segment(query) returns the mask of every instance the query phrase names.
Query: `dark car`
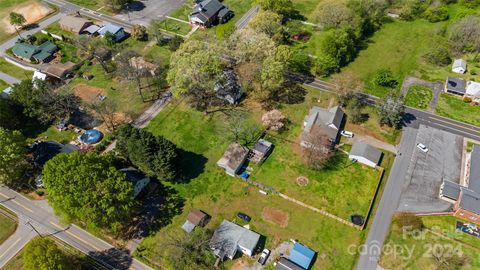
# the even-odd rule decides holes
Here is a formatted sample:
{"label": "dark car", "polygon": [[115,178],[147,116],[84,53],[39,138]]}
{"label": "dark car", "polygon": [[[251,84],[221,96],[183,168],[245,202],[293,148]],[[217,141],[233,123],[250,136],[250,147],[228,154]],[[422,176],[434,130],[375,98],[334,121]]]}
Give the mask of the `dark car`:
{"label": "dark car", "polygon": [[251,217],[250,217],[247,215],[243,213],[239,212],[238,214],[237,212],[237,217],[247,222],[250,222],[251,221]]}

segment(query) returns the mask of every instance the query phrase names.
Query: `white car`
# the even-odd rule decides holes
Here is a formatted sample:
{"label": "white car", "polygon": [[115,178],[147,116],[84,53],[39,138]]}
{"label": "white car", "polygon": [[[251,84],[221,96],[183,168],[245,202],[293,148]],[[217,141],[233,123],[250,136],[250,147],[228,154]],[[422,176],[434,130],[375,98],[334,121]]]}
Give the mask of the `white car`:
{"label": "white car", "polygon": [[265,248],[262,252],[260,257],[258,261],[261,265],[264,265],[266,262],[270,254],[270,250]]}
{"label": "white car", "polygon": [[417,148],[421,150],[422,152],[426,153],[430,150],[424,145],[425,144],[419,143],[417,144]]}
{"label": "white car", "polygon": [[354,134],[352,132],[344,130],[342,130],[341,133],[342,136],[349,138],[353,138]]}

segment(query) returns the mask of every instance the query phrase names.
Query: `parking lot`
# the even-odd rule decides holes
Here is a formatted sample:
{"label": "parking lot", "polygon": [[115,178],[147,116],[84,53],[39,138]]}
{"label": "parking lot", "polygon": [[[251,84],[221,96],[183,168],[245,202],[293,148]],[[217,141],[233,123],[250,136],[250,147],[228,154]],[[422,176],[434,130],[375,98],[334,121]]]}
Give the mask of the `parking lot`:
{"label": "parking lot", "polygon": [[134,1],[125,9],[119,14],[114,17],[122,20],[131,22],[133,24],[139,24],[147,26],[151,20],[159,20],[163,19],[168,15],[179,7],[184,4],[185,0],[144,0],[140,1]]}
{"label": "parking lot", "polygon": [[459,183],[462,159],[463,137],[444,131],[430,127],[420,125],[416,139],[415,146],[419,143],[425,144],[429,151],[426,153],[415,147],[407,172],[400,203],[398,210],[421,213],[450,211],[452,207],[451,204],[439,198],[439,192],[440,186],[443,180],[447,180]]}

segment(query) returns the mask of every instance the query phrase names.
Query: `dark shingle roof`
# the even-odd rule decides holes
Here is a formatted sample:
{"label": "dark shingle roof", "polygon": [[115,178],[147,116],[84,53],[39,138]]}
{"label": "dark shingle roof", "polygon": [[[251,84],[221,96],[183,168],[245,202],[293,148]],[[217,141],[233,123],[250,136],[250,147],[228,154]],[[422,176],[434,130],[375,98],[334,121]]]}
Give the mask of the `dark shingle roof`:
{"label": "dark shingle roof", "polygon": [[460,195],[461,187],[459,184],[446,180],[442,182],[441,189],[441,193],[440,195],[451,199],[454,200],[458,200],[458,199]]}
{"label": "dark shingle roof", "polygon": [[466,90],[466,81],[460,78],[447,77],[447,90],[450,91],[458,93],[465,94]]}
{"label": "dark shingle roof", "polygon": [[272,146],[272,143],[267,141],[263,139],[259,139],[255,145],[253,149],[264,154],[268,153],[268,150],[269,152]]}
{"label": "dark shingle roof", "polygon": [[194,16],[201,20],[202,22],[206,22],[219,12],[221,9],[225,8],[224,5],[217,0],[205,0],[195,5],[191,14],[191,16]]}
{"label": "dark shingle roof", "polygon": [[459,207],[465,210],[469,211],[478,215],[480,215],[480,194],[466,188],[462,188],[462,194],[460,202]]}
{"label": "dark shingle roof", "polygon": [[[342,109],[338,106],[328,109],[326,109],[314,106],[311,109],[308,116],[305,119],[306,124],[303,137],[306,138],[311,131],[314,126],[321,128],[323,132],[329,136],[331,140],[336,140],[337,136],[338,138],[339,129],[342,123],[344,117],[344,113]],[[334,125],[336,128],[331,127],[330,125]]]}
{"label": "dark shingle roof", "polygon": [[468,188],[478,193],[480,193],[480,146],[475,145],[471,154],[471,161],[470,166],[469,179]]}
{"label": "dark shingle roof", "polygon": [[293,262],[289,261],[287,258],[283,257],[277,262],[277,264],[275,270],[304,270],[304,269]]}

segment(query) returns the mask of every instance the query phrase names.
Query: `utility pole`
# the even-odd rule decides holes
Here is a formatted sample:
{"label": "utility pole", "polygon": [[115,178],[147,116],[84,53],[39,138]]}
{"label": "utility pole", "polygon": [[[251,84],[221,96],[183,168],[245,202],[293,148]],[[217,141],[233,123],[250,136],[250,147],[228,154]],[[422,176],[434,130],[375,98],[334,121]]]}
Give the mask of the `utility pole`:
{"label": "utility pole", "polygon": [[27,221],[26,225],[27,224],[30,225],[31,228],[41,237],[43,237],[37,230],[30,222],[31,221]]}

